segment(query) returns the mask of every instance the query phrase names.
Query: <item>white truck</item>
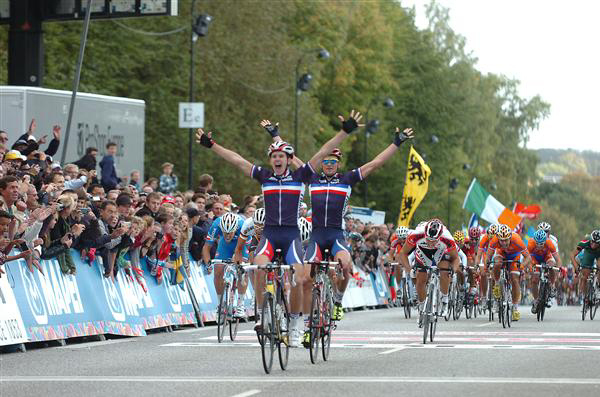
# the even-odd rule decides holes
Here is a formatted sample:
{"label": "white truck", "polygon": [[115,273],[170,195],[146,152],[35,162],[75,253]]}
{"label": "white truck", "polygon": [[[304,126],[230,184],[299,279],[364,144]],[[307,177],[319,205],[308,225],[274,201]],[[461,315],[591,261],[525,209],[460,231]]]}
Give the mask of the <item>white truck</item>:
{"label": "white truck", "polygon": [[[77,93],[68,145],[65,159],[65,163],[76,161],[85,154],[86,148],[93,147],[98,149],[97,163],[99,163],[105,152],[107,143],[113,142],[118,145],[116,164],[118,176],[128,176],[132,170],[139,170],[143,179],[144,163],[145,102],[141,100],[84,93]],[[48,135],[48,143],[52,138],[52,127],[59,124],[62,128],[61,144],[54,158],[55,163],[60,161],[65,140],[66,128],[71,97],[72,92],[33,87],[9,86],[0,86],[0,130],[6,131],[9,136],[9,145],[13,144],[17,138],[26,132],[32,119],[36,119],[37,127],[34,137],[39,138],[43,135]],[[45,149],[47,145],[41,145],[41,150]]]}

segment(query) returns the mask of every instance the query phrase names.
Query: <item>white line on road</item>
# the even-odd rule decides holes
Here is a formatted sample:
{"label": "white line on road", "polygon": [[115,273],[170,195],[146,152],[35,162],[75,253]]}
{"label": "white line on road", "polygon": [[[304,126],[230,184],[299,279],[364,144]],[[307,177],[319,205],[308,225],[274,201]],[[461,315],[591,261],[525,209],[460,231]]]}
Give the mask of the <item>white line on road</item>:
{"label": "white line on road", "polygon": [[260,390],[254,389],[243,392],[232,396],[230,397],[247,397],[260,393]]}
{"label": "white line on road", "polygon": [[489,323],[480,324],[476,325],[476,327],[480,327],[489,326],[493,324],[492,322],[487,322]]}
{"label": "white line on road", "polygon": [[[474,349],[531,350],[559,350],[563,351],[567,350],[600,351],[600,346],[562,345],[544,345],[522,344],[425,344],[427,345],[417,344],[369,343],[365,344],[351,343],[347,344],[331,343],[330,348],[363,349],[385,349],[389,350],[402,348],[403,349]],[[162,344],[161,347],[214,347],[231,348],[250,347],[255,348],[260,346],[258,342],[217,343],[207,342],[179,342],[175,343]]]}
{"label": "white line on road", "polygon": [[441,377],[327,377],[320,378],[316,377],[198,377],[173,377],[99,376],[5,376],[0,379],[0,383],[21,382],[58,382],[69,383],[88,382],[127,383],[131,382],[152,383],[257,383],[263,384],[268,383],[433,383],[504,384],[555,384],[578,385],[600,385],[600,379],[588,378],[517,378],[483,377],[479,378]]}
{"label": "white line on road", "polygon": [[389,350],[387,350],[383,352],[377,353],[383,355],[391,354],[396,352],[401,351],[407,348],[406,346],[402,346],[404,347],[399,347]]}
{"label": "white line on road", "polygon": [[57,347],[59,349],[78,349],[96,347],[107,345],[116,344],[120,343],[133,342],[137,340],[134,338],[128,338],[126,339],[118,339],[114,340],[98,341],[82,343]]}

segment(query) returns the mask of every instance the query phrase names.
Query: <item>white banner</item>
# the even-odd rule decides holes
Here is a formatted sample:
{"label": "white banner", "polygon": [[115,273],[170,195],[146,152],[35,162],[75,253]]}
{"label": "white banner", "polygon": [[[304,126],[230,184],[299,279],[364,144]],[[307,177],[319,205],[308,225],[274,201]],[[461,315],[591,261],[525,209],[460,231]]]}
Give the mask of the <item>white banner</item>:
{"label": "white banner", "polygon": [[[9,284],[7,274],[3,274],[0,280],[0,345],[8,345],[28,342],[26,331],[11,287]],[[3,268],[6,272],[6,267]]]}

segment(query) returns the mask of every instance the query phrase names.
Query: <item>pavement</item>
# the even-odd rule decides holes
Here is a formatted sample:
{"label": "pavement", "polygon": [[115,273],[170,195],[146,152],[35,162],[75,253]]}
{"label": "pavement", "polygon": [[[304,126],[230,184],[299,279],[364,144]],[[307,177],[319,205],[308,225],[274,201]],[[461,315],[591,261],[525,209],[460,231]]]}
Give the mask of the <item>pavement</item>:
{"label": "pavement", "polygon": [[170,333],[156,333],[145,337],[112,339],[102,342],[71,343],[65,345],[30,349],[25,353],[7,353],[0,355],[0,396],[84,396],[163,395],[233,397],[264,396],[371,396],[408,394],[412,396],[510,396],[600,396],[600,319],[581,321],[580,307],[555,307],[548,310],[544,323],[537,322],[527,307],[521,307],[522,319],[506,330],[497,322],[489,323],[486,318],[439,321],[435,342],[422,345],[422,330],[418,329],[415,318],[405,319],[402,309],[384,309],[348,312],[334,333],[329,361],[311,365],[308,350],[301,348],[291,350],[287,371],[280,370],[276,356],[271,375],[264,374],[260,350],[251,324],[241,324],[236,342],[216,343],[216,327],[186,328]]}

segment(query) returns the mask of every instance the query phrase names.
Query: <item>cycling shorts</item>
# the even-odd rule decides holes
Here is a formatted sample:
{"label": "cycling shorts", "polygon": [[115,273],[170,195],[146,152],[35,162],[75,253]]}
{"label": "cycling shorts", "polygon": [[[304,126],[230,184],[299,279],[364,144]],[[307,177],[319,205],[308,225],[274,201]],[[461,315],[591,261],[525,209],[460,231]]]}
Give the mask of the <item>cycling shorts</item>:
{"label": "cycling shorts", "polygon": [[271,226],[265,225],[260,241],[255,251],[255,258],[260,255],[266,255],[271,262],[275,255],[277,248],[281,250],[285,263],[289,265],[294,264],[302,264],[303,250],[298,227],[292,226]]}
{"label": "cycling shorts", "polygon": [[538,255],[532,254],[531,256],[533,265],[538,265],[542,263],[548,263],[551,261],[555,261],[553,255],[549,252],[545,255]]}
{"label": "cycling shorts", "polygon": [[328,249],[333,258],[336,254],[341,251],[347,251],[350,255],[350,250],[345,241],[343,232],[341,229],[326,227],[316,227],[312,229],[311,237],[305,255],[305,260],[308,262],[323,261],[323,252]]}

